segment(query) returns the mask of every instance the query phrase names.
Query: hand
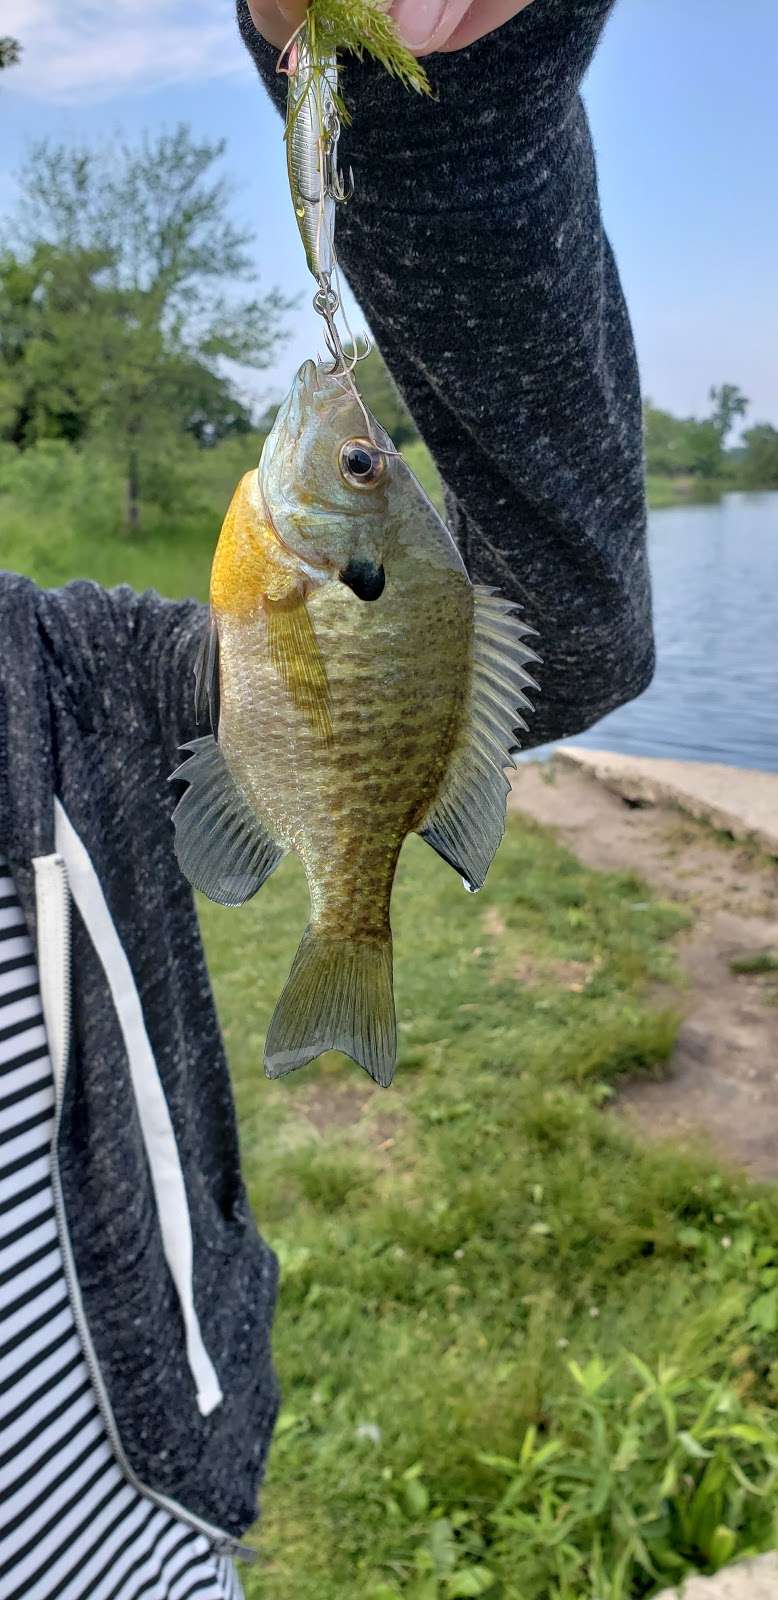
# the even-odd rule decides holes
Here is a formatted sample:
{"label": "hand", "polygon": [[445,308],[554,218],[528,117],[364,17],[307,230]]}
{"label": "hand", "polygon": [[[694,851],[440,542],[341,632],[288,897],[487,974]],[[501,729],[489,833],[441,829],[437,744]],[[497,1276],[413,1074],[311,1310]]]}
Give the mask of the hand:
{"label": "hand", "polygon": [[[458,50],[501,26],[529,4],[532,0],[392,0],[388,8],[404,41],[416,55]],[[270,43],[281,49],[304,17],[307,8],[305,0],[247,0],[255,27]]]}

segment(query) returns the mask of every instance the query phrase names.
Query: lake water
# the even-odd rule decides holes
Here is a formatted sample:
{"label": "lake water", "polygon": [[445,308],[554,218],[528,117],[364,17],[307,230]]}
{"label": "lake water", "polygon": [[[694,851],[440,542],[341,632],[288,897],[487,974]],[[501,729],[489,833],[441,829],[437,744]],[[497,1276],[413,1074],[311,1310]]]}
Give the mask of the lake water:
{"label": "lake water", "polygon": [[717,504],[682,506],[650,513],[649,544],[654,593],[657,669],[653,683],[641,697],[608,716],[573,742],[625,753],[723,763],[778,772],[778,493],[727,495]]}

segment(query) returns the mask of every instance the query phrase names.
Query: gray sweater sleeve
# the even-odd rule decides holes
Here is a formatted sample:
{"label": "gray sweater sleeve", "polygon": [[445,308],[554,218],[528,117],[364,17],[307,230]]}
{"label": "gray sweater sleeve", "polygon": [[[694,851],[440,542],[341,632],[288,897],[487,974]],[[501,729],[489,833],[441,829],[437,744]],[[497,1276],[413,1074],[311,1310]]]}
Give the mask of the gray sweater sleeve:
{"label": "gray sweater sleeve", "polygon": [[139,594],[126,585],[107,590],[88,580],[74,580],[61,589],[42,591],[38,603],[39,624],[50,650],[71,662],[67,684],[85,727],[93,717],[96,725],[119,715],[131,720],[140,741],[146,733],[159,751],[162,780],[180,762],[179,745],[211,730],[196,724],[194,664],[208,621],[208,609],[195,600],[177,601],[163,598],[152,589]]}
{"label": "gray sweater sleeve", "polygon": [[[354,122],[341,138],[340,164],[354,167],[355,196],[338,214],[338,255],[401,393],[436,460],[445,485],[449,520],[473,578],[493,584],[519,602],[538,633],[540,695],[525,743],[536,744],[581,730],[646,687],[654,666],[646,548],[640,398],[633,342],[614,259],[602,226],[592,145],[579,87],[613,0],[536,0],[512,22],[463,51],[426,59],[435,99],[419,99],[368,62],[348,61],[341,82]],[[274,74],[277,53],[257,35],[244,0],[237,0],[241,33],[272,96],[282,105],[286,81]]]}

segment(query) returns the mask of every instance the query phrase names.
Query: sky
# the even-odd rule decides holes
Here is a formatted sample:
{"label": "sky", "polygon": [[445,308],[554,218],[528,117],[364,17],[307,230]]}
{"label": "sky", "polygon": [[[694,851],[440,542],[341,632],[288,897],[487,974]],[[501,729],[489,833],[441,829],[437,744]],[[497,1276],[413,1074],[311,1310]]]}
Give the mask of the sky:
{"label": "sky", "polygon": [[[596,147],[604,218],[618,261],[636,336],[644,393],[657,405],[681,415],[704,414],[711,383],[737,382],[752,402],[748,421],[778,422],[778,96],[778,5],[775,0],[618,0],[584,87]],[[189,122],[197,135],[227,140],[226,170],[235,184],[235,218],[255,230],[260,284],[303,296],[300,309],[289,318],[290,335],[272,367],[250,383],[258,403],[281,396],[299,362],[321,346],[320,323],[310,306],[311,289],[288,195],[281,127],[237,34],[230,0],[2,0],[1,31],[21,39],[23,65],[3,73],[0,95],[0,219],[12,209],[18,190],[16,176],[30,140],[46,136],[69,143],[93,142]],[[355,307],[355,325],[365,322]]]}

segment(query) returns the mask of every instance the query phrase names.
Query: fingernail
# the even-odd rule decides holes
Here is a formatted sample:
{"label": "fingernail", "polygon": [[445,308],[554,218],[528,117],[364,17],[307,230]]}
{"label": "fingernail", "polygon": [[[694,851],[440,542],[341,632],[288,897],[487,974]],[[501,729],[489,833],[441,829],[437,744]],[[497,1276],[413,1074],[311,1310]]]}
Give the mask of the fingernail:
{"label": "fingernail", "polygon": [[427,44],[438,29],[446,9],[446,0],[397,0],[392,9],[392,16],[401,37],[411,50],[419,50]]}

